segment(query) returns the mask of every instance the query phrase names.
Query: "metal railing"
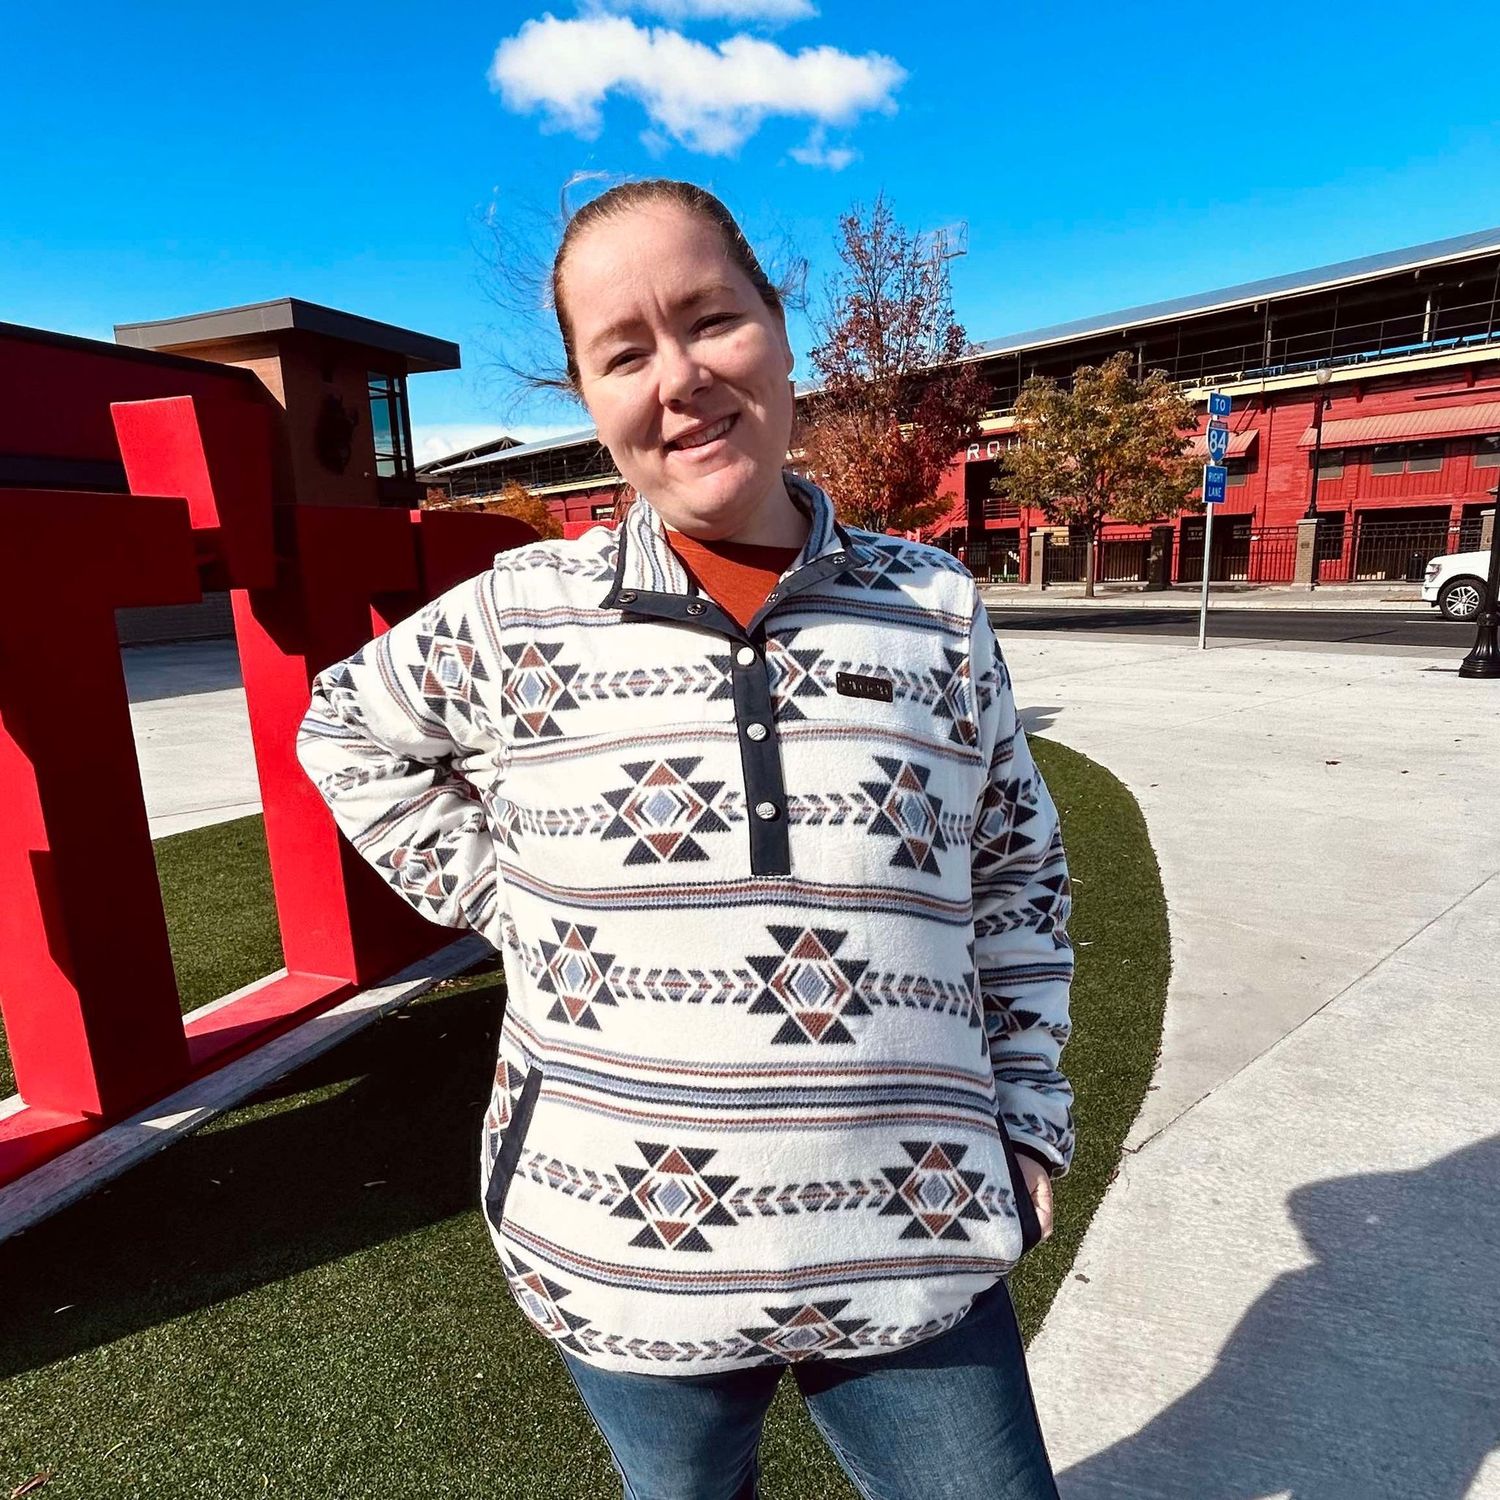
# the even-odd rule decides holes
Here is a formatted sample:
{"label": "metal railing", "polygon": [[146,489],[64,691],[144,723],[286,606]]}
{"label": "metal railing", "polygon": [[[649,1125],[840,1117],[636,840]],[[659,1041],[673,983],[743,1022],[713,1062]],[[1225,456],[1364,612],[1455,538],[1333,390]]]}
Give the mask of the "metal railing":
{"label": "metal railing", "polygon": [[1043,571],[1043,586],[1085,582],[1087,565],[1087,543],[1083,540],[1056,541],[1049,535],[1044,542],[1042,553]]}
{"label": "metal railing", "polygon": [[1020,581],[1020,551],[1018,535],[1008,537],[998,536],[966,541],[961,530],[952,530],[933,542],[962,561],[978,582],[1013,583]]}
{"label": "metal railing", "polygon": [[[1125,528],[1125,535],[1114,535],[1106,528],[1100,543],[1095,575],[1096,583],[1146,583],[1150,577],[1150,538],[1140,534],[1140,528]],[[1078,538],[1058,542],[1049,536],[1043,547],[1044,585],[1085,583],[1087,577],[1088,547],[1086,539]]]}
{"label": "metal railing", "polygon": [[1249,581],[1271,583],[1291,583],[1295,577],[1298,531],[1297,524],[1253,527],[1250,534],[1248,571]]}
{"label": "metal railing", "polygon": [[[1211,582],[1251,582],[1251,533],[1248,527],[1230,524],[1230,518],[1216,519],[1213,534],[1209,576]],[[1182,535],[1179,552],[1178,582],[1201,582],[1203,573],[1204,535],[1200,529]]]}
{"label": "metal railing", "polygon": [[1449,551],[1448,521],[1444,518],[1414,522],[1373,521],[1360,518],[1354,529],[1352,581],[1420,582],[1430,559]]}

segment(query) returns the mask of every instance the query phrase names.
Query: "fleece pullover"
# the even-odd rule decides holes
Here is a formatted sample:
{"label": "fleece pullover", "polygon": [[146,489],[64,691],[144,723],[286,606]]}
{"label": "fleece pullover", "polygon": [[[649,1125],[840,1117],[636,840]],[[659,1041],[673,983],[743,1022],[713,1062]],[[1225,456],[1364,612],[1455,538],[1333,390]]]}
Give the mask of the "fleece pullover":
{"label": "fleece pullover", "polygon": [[788,493],[809,519],[808,539],[745,626],[699,590],[644,496],[615,528],[516,548],[317,677],[296,749],[345,836],[405,900],[436,923],[480,931],[502,954],[508,996],[479,1154],[479,1194],[494,1247],[520,1308],[542,1334],[601,1368],[669,1376],[889,1351],[945,1332],[1040,1236],[1015,1155],[1019,1148],[1065,1173],[1073,1151],[1072,1090],[1057,1064],[1068,1033],[1070,890],[1056,811],[1018,724],[1009,676],[972,576],[942,550],[840,524],[822,490],[787,473]]}

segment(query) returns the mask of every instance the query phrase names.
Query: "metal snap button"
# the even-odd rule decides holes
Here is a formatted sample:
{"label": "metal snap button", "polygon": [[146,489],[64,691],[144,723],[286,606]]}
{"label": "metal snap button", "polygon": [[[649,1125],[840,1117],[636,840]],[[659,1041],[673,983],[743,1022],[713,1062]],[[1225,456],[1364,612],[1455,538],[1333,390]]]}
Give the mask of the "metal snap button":
{"label": "metal snap button", "polygon": [[832,561],[837,564],[841,564],[846,561],[846,554],[841,552],[833,554]]}
{"label": "metal snap button", "polygon": [[767,726],[762,723],[756,722],[748,725],[746,729],[747,736],[753,741],[762,741],[767,737],[768,731]]}
{"label": "metal snap button", "polygon": [[755,811],[758,817],[764,820],[774,819],[778,813],[777,805],[767,800],[756,804]]}
{"label": "metal snap button", "polygon": [[736,651],[735,659],[739,665],[746,666],[753,664],[756,659],[756,652],[750,646],[743,646]]}
{"label": "metal snap button", "polygon": [[693,602],[688,604],[687,609],[687,613],[691,615],[700,615],[705,612],[706,606],[700,602]]}
{"label": "metal snap button", "polygon": [[773,603],[779,599],[780,595],[780,590],[774,590],[766,595],[766,602]]}
{"label": "metal snap button", "polygon": [[620,604],[634,602],[638,595],[632,591],[626,591],[621,593],[618,597]]}

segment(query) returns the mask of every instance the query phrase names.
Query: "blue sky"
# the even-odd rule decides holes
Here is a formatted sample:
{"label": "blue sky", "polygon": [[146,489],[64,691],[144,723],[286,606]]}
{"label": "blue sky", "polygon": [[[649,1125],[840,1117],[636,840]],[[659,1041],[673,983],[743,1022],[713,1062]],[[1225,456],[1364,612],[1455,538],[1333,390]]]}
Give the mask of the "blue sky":
{"label": "blue sky", "polygon": [[[539,233],[571,174],[672,175],[699,181],[724,197],[759,247],[792,246],[812,261],[814,286],[831,267],[835,215],[884,187],[901,219],[918,230],[967,221],[969,254],[953,263],[956,311],[974,340],[1500,224],[1500,5],[1372,0],[1345,10],[1268,0],[1249,9],[1172,1],[902,5],[873,0],[601,0],[539,4],[187,5],[78,2],[70,7],[14,7],[7,16],[0,101],[0,319],[110,340],[113,325],[293,295],[456,340],[465,369],[414,378],[411,400],[419,454],[426,458],[506,429],[527,436],[586,424],[580,409],[517,396],[495,353],[535,348],[536,328],[504,315],[485,290],[489,222]],[[811,342],[804,322],[793,320],[799,355]]]}

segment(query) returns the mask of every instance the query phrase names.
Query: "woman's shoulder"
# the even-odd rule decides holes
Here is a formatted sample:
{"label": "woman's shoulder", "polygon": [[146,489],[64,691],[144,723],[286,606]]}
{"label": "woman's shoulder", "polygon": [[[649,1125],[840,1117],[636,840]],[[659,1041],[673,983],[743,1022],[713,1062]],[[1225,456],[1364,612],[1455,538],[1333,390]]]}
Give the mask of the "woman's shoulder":
{"label": "woman's shoulder", "polygon": [[599,522],[576,537],[544,538],[496,553],[492,569],[500,578],[517,581],[531,575],[556,575],[585,581],[602,580],[612,578],[618,539],[613,528]]}
{"label": "woman's shoulder", "polygon": [[847,526],[845,530],[865,558],[863,566],[855,571],[866,586],[883,590],[897,588],[941,598],[966,599],[977,585],[964,563],[951,553],[939,547],[897,535]]}

